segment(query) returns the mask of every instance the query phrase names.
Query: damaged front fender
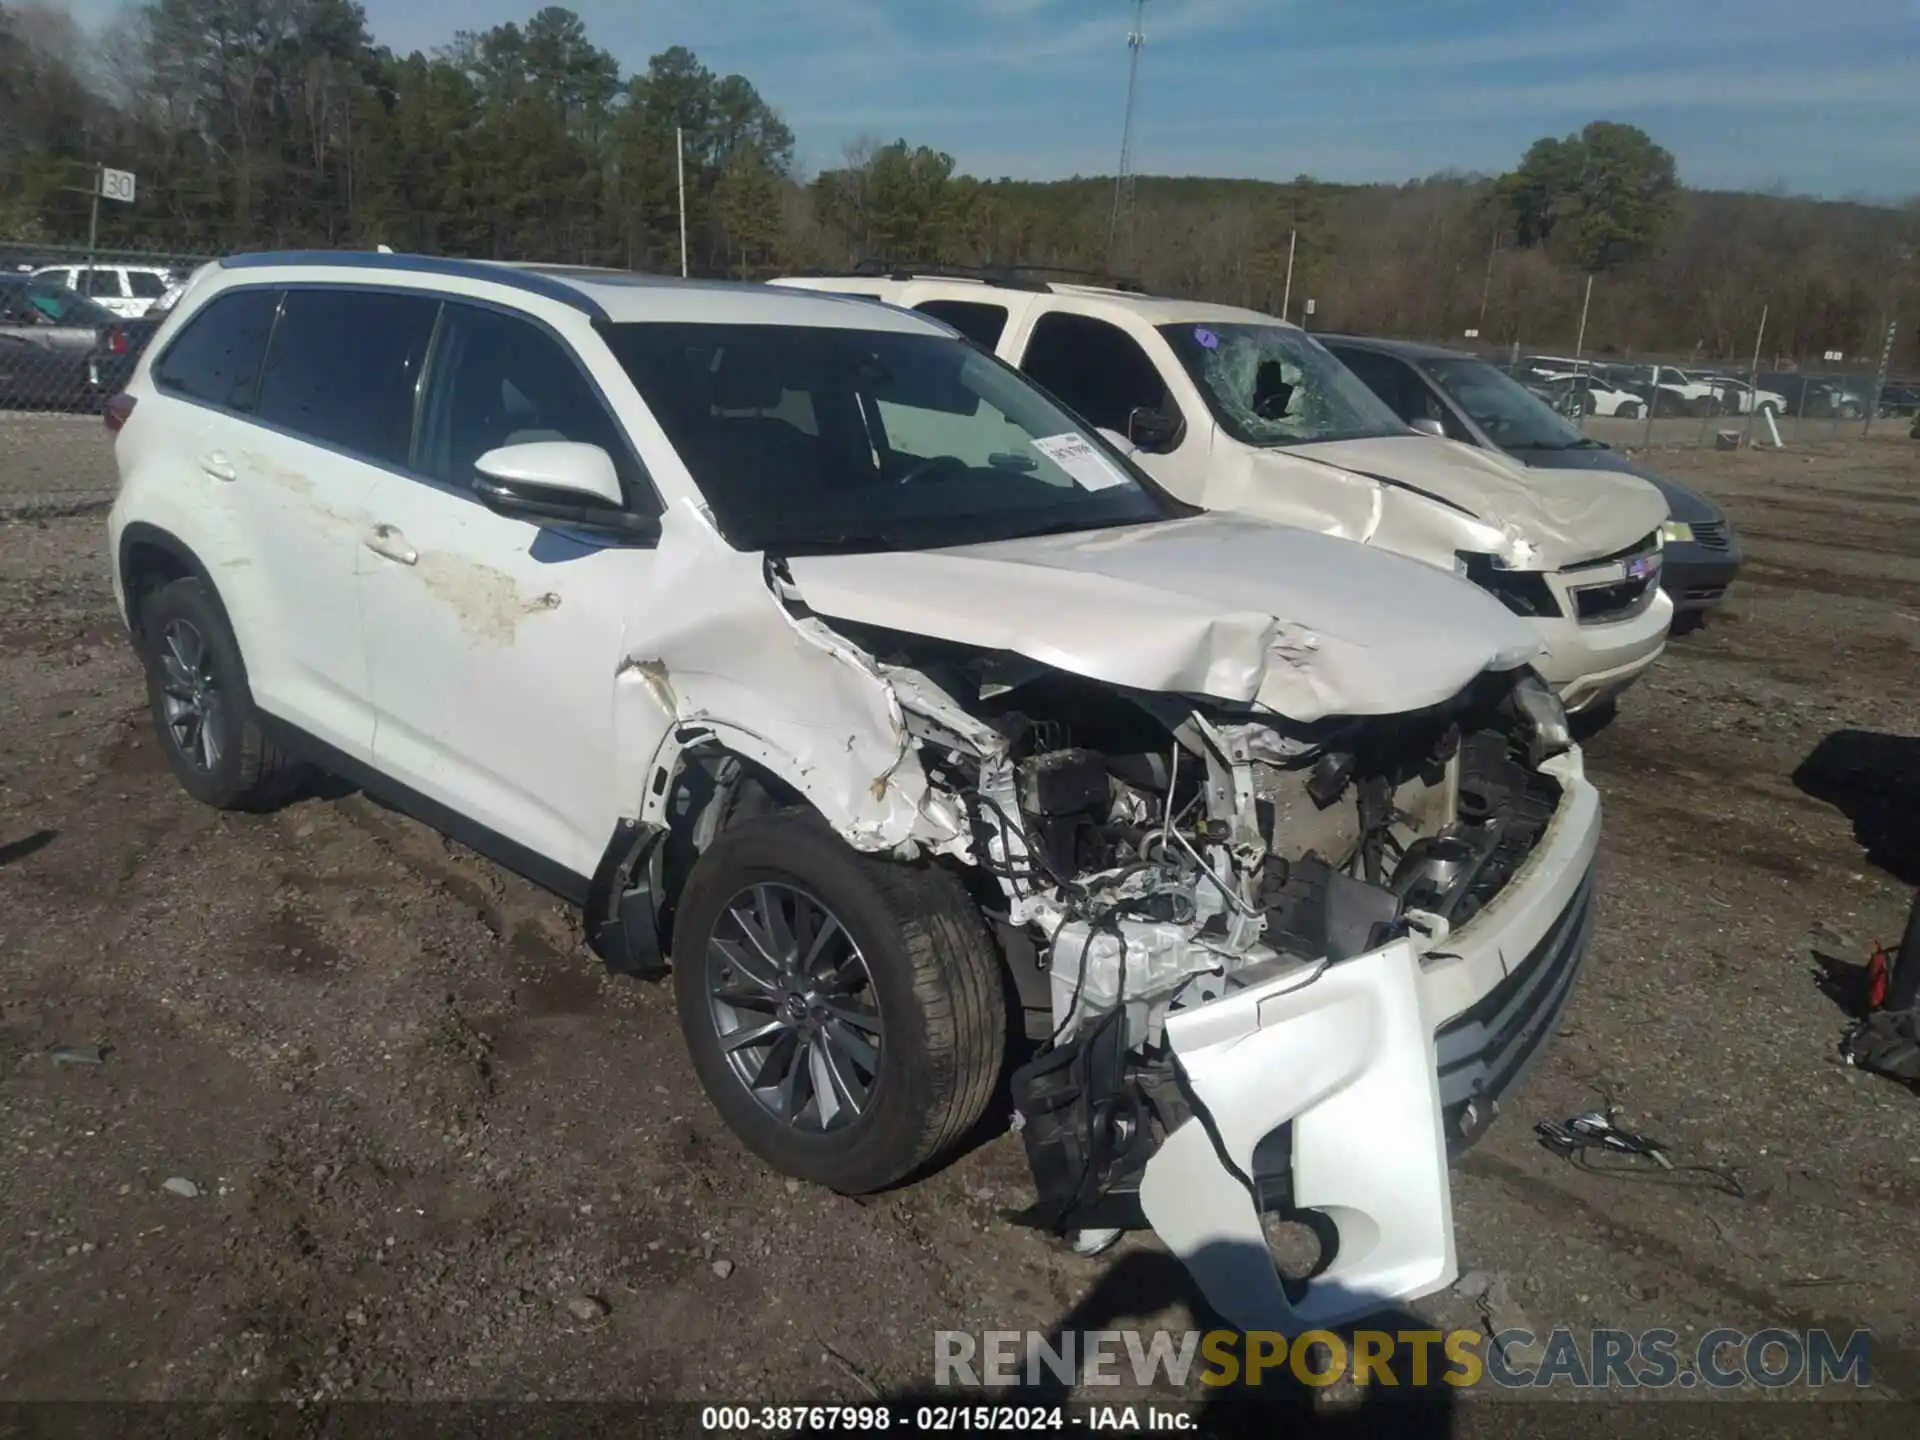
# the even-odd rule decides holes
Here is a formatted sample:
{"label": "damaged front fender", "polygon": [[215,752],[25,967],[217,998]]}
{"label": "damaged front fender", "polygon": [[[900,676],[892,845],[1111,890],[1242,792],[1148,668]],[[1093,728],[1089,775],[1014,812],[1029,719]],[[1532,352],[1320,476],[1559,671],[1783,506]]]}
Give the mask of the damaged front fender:
{"label": "damaged front fender", "polygon": [[856,848],[875,852],[955,845],[965,834],[958,816],[932,796],[898,694],[875,661],[816,620],[787,609],[764,555],[733,550],[699,507],[683,500],[665,513],[656,562],[632,604],[616,681],[616,721],[623,756],[646,756],[628,792],[647,796],[641,819],[662,823],[673,789],[649,777],[673,773],[681,750],[702,742],[718,745],[762,766],[796,790]]}

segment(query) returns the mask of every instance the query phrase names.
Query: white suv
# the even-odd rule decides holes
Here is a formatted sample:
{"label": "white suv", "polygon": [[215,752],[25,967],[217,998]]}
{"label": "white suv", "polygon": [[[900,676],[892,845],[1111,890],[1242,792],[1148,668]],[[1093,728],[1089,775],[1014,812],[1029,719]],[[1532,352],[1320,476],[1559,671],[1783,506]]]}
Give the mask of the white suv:
{"label": "white suv", "polygon": [[[1480,1130],[1550,1034],[1585,952],[1600,808],[1552,693],[1527,668],[1533,633],[1486,595],[1444,572],[1317,533],[1191,510],[1019,375],[933,321],[883,306],[775,289],[406,256],[317,253],[236,257],[197,277],[108,411],[123,484],[109,521],[117,589],[172,769],[192,796],[225,808],[273,804],[309,762],[348,777],[582,906],[592,947],[616,967],[672,975],[692,1063],[713,1105],[748,1146],[788,1173],[853,1192],[889,1185],[949,1151],[984,1112],[1017,1025],[1048,1044],[1010,1079],[1038,1192],[1032,1223],[1081,1233],[1152,1224],[1225,1313],[1250,1326],[1326,1324],[1447,1284],[1454,1268],[1446,1156]],[[1260,1214],[1278,1188],[1338,1226],[1340,1255],[1292,1301],[1265,1256]]]}
{"label": "white suv", "polygon": [[63,284],[84,294],[117,316],[132,319],[143,317],[153,306],[178,288],[172,273],[163,267],[107,263],[91,265],[66,265],[42,268],[33,273],[36,278]]}
{"label": "white suv", "polygon": [[1535,665],[1571,711],[1603,708],[1653,664],[1665,646],[1674,606],[1660,588],[1660,531],[1669,513],[1657,489],[1627,474],[1530,472],[1501,456],[1409,430],[1408,425],[1302,329],[1256,311],[1008,273],[994,280],[903,273],[791,278],[773,283],[871,297],[936,316],[1018,368],[1083,418],[1135,446],[1138,464],[1180,499],[1211,509],[1240,511],[1357,540],[1459,571],[1531,621],[1545,649]]}

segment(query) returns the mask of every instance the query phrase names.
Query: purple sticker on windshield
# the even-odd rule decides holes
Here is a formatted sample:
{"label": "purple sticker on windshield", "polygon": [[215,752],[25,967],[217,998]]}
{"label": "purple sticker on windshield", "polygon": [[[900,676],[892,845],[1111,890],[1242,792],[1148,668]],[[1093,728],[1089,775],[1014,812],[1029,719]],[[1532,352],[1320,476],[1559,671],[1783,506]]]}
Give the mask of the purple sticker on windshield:
{"label": "purple sticker on windshield", "polygon": [[1194,329],[1193,334],[1196,341],[1204,348],[1210,350],[1217,350],[1219,343],[1219,337],[1208,328],[1201,326]]}

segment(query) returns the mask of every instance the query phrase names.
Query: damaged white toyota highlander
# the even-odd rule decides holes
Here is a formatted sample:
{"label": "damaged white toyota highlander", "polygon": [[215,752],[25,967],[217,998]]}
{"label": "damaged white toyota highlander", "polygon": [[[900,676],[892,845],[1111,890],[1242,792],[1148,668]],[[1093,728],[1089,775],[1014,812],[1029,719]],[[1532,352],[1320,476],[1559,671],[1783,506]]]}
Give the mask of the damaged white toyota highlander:
{"label": "damaged white toyota highlander", "polygon": [[[1455,1272],[1447,1156],[1477,1134],[1551,1034],[1586,950],[1599,808],[1523,620],[1452,574],[1345,540],[1187,507],[1007,366],[918,315],[827,295],[383,254],[237,256],[199,275],[107,412],[123,482],[110,522],[116,585],[172,769],[192,796],[225,808],[273,804],[309,765],[344,775],[582,906],[593,949],[620,969],[672,974],[685,1038],[705,1093],[745,1144],[784,1172],[852,1193],[886,1187],[942,1158],[979,1122],[1013,1050],[1012,1094],[1036,1189],[1029,1222],[1061,1234],[1152,1226],[1224,1315],[1251,1328],[1334,1324],[1441,1287]],[[1324,1242],[1312,1274],[1282,1277],[1264,1237],[1272,1215],[1302,1219]]]}

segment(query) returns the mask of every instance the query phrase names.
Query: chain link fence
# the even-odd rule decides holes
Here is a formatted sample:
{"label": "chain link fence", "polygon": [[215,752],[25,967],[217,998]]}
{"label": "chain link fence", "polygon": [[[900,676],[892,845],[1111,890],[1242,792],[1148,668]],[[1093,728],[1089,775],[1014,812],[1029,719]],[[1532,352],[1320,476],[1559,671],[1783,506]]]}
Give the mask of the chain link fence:
{"label": "chain link fence", "polygon": [[211,257],[184,251],[50,245],[14,242],[0,235],[0,408],[47,412],[96,410],[125,383],[138,357],[193,270]]}
{"label": "chain link fence", "polygon": [[1878,434],[1907,434],[1920,418],[1920,378],[1907,378],[1835,356],[1828,366],[1803,365],[1789,360],[1721,364],[1695,357],[1588,355],[1511,343],[1494,351],[1467,340],[1461,345],[1488,360],[1581,433],[1616,447],[1776,447]]}

